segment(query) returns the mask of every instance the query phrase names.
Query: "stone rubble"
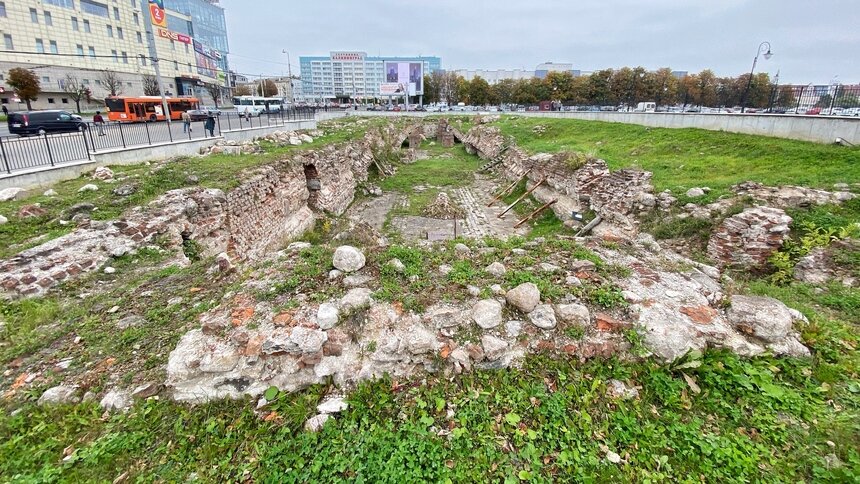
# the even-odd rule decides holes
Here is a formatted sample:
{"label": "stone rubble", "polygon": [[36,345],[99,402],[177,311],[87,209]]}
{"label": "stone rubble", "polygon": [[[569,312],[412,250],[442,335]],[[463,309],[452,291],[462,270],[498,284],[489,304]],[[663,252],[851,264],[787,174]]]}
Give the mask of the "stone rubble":
{"label": "stone rubble", "polygon": [[781,209],[769,207],[753,207],[746,209],[742,212],[726,219],[712,234],[708,243],[707,250],[708,256],[722,267],[736,267],[746,269],[762,267],[773,253],[781,248],[790,231],[791,218]]}

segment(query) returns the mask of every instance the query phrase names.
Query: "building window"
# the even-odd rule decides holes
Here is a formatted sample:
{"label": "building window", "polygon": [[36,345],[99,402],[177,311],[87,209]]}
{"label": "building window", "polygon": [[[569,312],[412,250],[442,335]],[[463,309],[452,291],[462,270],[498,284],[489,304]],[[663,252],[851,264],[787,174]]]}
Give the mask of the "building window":
{"label": "building window", "polygon": [[95,58],[96,54],[95,52],[95,48],[93,46],[89,46],[88,49],[88,53],[91,58]]}
{"label": "building window", "polygon": [[58,54],[58,46],[56,41],[51,40],[49,43],[50,50],[52,54]]}
{"label": "building window", "polygon": [[43,0],[43,3],[57,6],[67,8],[74,9],[74,4],[73,0]]}
{"label": "building window", "polygon": [[144,55],[140,54],[139,57],[139,61],[141,66],[146,66],[146,59]]}
{"label": "building window", "polygon": [[5,49],[8,50],[14,50],[14,47],[12,38],[10,34],[4,34],[4,41]]}
{"label": "building window", "polygon": [[82,45],[78,44],[77,46],[76,44],[76,51],[78,56],[83,57],[84,55],[84,50]]}
{"label": "building window", "polygon": [[82,79],[82,85],[84,85],[88,86],[90,83],[91,82],[87,79]]}
{"label": "building window", "polygon": [[131,87],[134,85],[130,82],[127,82],[127,87]]}
{"label": "building window", "polygon": [[114,17],[115,20],[119,21],[120,19],[120,15],[119,10],[117,7],[113,7]]}
{"label": "building window", "polygon": [[46,11],[43,12],[44,17],[44,21],[46,26],[51,26],[53,25],[52,20],[52,16],[50,12]]}
{"label": "building window", "polygon": [[107,25],[106,28],[108,37],[113,38],[113,28],[111,25]]}
{"label": "building window", "polygon": [[6,13],[6,9],[5,2],[0,2],[0,17],[7,17]]}
{"label": "building window", "polygon": [[174,60],[174,69],[177,70],[178,70],[178,62]]}
{"label": "building window", "polygon": [[91,29],[89,20],[85,20],[87,19],[83,20],[84,32],[89,33],[91,33]]}
{"label": "building window", "polygon": [[53,104],[55,103],[55,99],[53,98],[47,98],[47,100],[49,104]]}
{"label": "building window", "polygon": [[79,31],[79,23],[77,17],[72,17],[71,20],[72,27],[73,31]]}
{"label": "building window", "polygon": [[121,27],[117,27],[117,35],[119,39],[123,40],[124,38],[124,33],[122,28]]}
{"label": "building window", "polygon": [[29,8],[30,14],[31,22],[34,23],[38,24],[38,14],[36,10],[36,9],[31,8],[30,10]]}
{"label": "building window", "polygon": [[171,40],[170,40],[172,52],[176,50],[176,46],[175,41]]}
{"label": "building window", "polygon": [[39,53],[45,53],[44,44],[42,39],[35,39],[36,47],[36,51]]}
{"label": "building window", "polygon": [[61,102],[64,104],[68,104],[68,98],[61,98]]}
{"label": "building window", "polygon": [[186,42],[186,44],[184,44],[185,49],[185,53],[189,53],[189,46]]}
{"label": "building window", "polygon": [[135,25],[139,25],[139,16],[137,13],[133,13],[133,20],[135,24]]}
{"label": "building window", "polygon": [[123,51],[122,54],[122,59],[124,64],[128,64],[128,57],[127,52]]}
{"label": "building window", "polygon": [[117,63],[119,62],[118,53],[116,50],[112,50],[111,52],[113,56],[114,62]]}
{"label": "building window", "polygon": [[80,0],[81,10],[85,13],[103,17],[109,17],[109,13],[108,6],[104,4],[90,0]]}
{"label": "building window", "polygon": [[141,32],[137,32],[136,34],[137,38],[137,42],[140,44],[144,43],[143,42],[142,34]]}
{"label": "building window", "polygon": [[48,83],[50,82],[50,77],[46,76],[44,76],[41,78],[41,82]]}

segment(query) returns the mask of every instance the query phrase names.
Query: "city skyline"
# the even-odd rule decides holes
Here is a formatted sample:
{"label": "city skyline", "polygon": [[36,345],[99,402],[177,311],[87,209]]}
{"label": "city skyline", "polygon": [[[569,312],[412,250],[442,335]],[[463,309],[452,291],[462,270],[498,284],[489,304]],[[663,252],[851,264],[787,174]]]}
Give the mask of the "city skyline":
{"label": "city skyline", "polygon": [[[285,50],[289,52],[293,73],[298,72],[298,56],[324,55],[333,50],[364,51],[373,56],[390,53],[403,56],[440,55],[444,69],[531,69],[546,61],[572,63],[576,70],[591,71],[608,68],[642,66],[650,70],[665,67],[692,72],[710,69],[722,76],[735,76],[748,72],[760,41],[770,41],[775,56],[766,61],[760,59],[755,72],[779,73],[783,83],[860,83],[860,70],[855,53],[860,44],[860,32],[848,27],[860,23],[860,14],[849,0],[832,0],[823,5],[793,0],[728,0],[717,3],[700,1],[658,0],[644,4],[630,0],[615,0],[611,2],[513,2],[508,0],[463,2],[441,0],[420,8],[387,0],[367,0],[357,10],[351,2],[336,0],[288,5],[272,0],[256,0],[252,8],[237,0],[223,0],[231,42],[231,64],[236,71],[247,74],[282,75],[289,70]],[[332,13],[349,13],[341,19]]]}

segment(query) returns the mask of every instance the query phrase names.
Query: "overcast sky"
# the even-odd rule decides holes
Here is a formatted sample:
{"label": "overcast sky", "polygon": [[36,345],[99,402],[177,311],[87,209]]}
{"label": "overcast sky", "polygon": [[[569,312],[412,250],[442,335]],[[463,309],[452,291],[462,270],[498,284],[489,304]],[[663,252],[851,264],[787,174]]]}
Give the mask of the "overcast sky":
{"label": "overcast sky", "polygon": [[694,72],[710,67],[719,75],[738,75],[749,71],[759,43],[770,41],[774,55],[769,61],[760,57],[756,72],[780,73],[780,83],[860,83],[860,1],[852,0],[350,0],[221,0],[228,24],[231,68],[245,74],[280,74],[288,72],[284,48],[290,52],[293,73],[298,75],[299,55],[325,55],[334,50],[364,51],[373,56],[440,55],[444,69],[534,69],[537,64],[547,61],[573,63],[574,69],[589,70],[640,65],[652,70],[663,66]]}

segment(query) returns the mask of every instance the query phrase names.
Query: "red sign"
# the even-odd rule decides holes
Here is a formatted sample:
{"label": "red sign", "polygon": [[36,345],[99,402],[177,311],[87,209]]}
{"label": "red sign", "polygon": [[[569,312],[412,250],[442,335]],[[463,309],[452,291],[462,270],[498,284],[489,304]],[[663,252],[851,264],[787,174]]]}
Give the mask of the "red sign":
{"label": "red sign", "polygon": [[167,26],[166,20],[166,16],[164,10],[159,7],[158,5],[153,3],[149,5],[151,16],[152,24],[162,28]]}
{"label": "red sign", "polygon": [[166,30],[167,29],[158,28],[157,30],[160,37],[187,44],[191,44],[192,40],[188,35],[180,34]]}

